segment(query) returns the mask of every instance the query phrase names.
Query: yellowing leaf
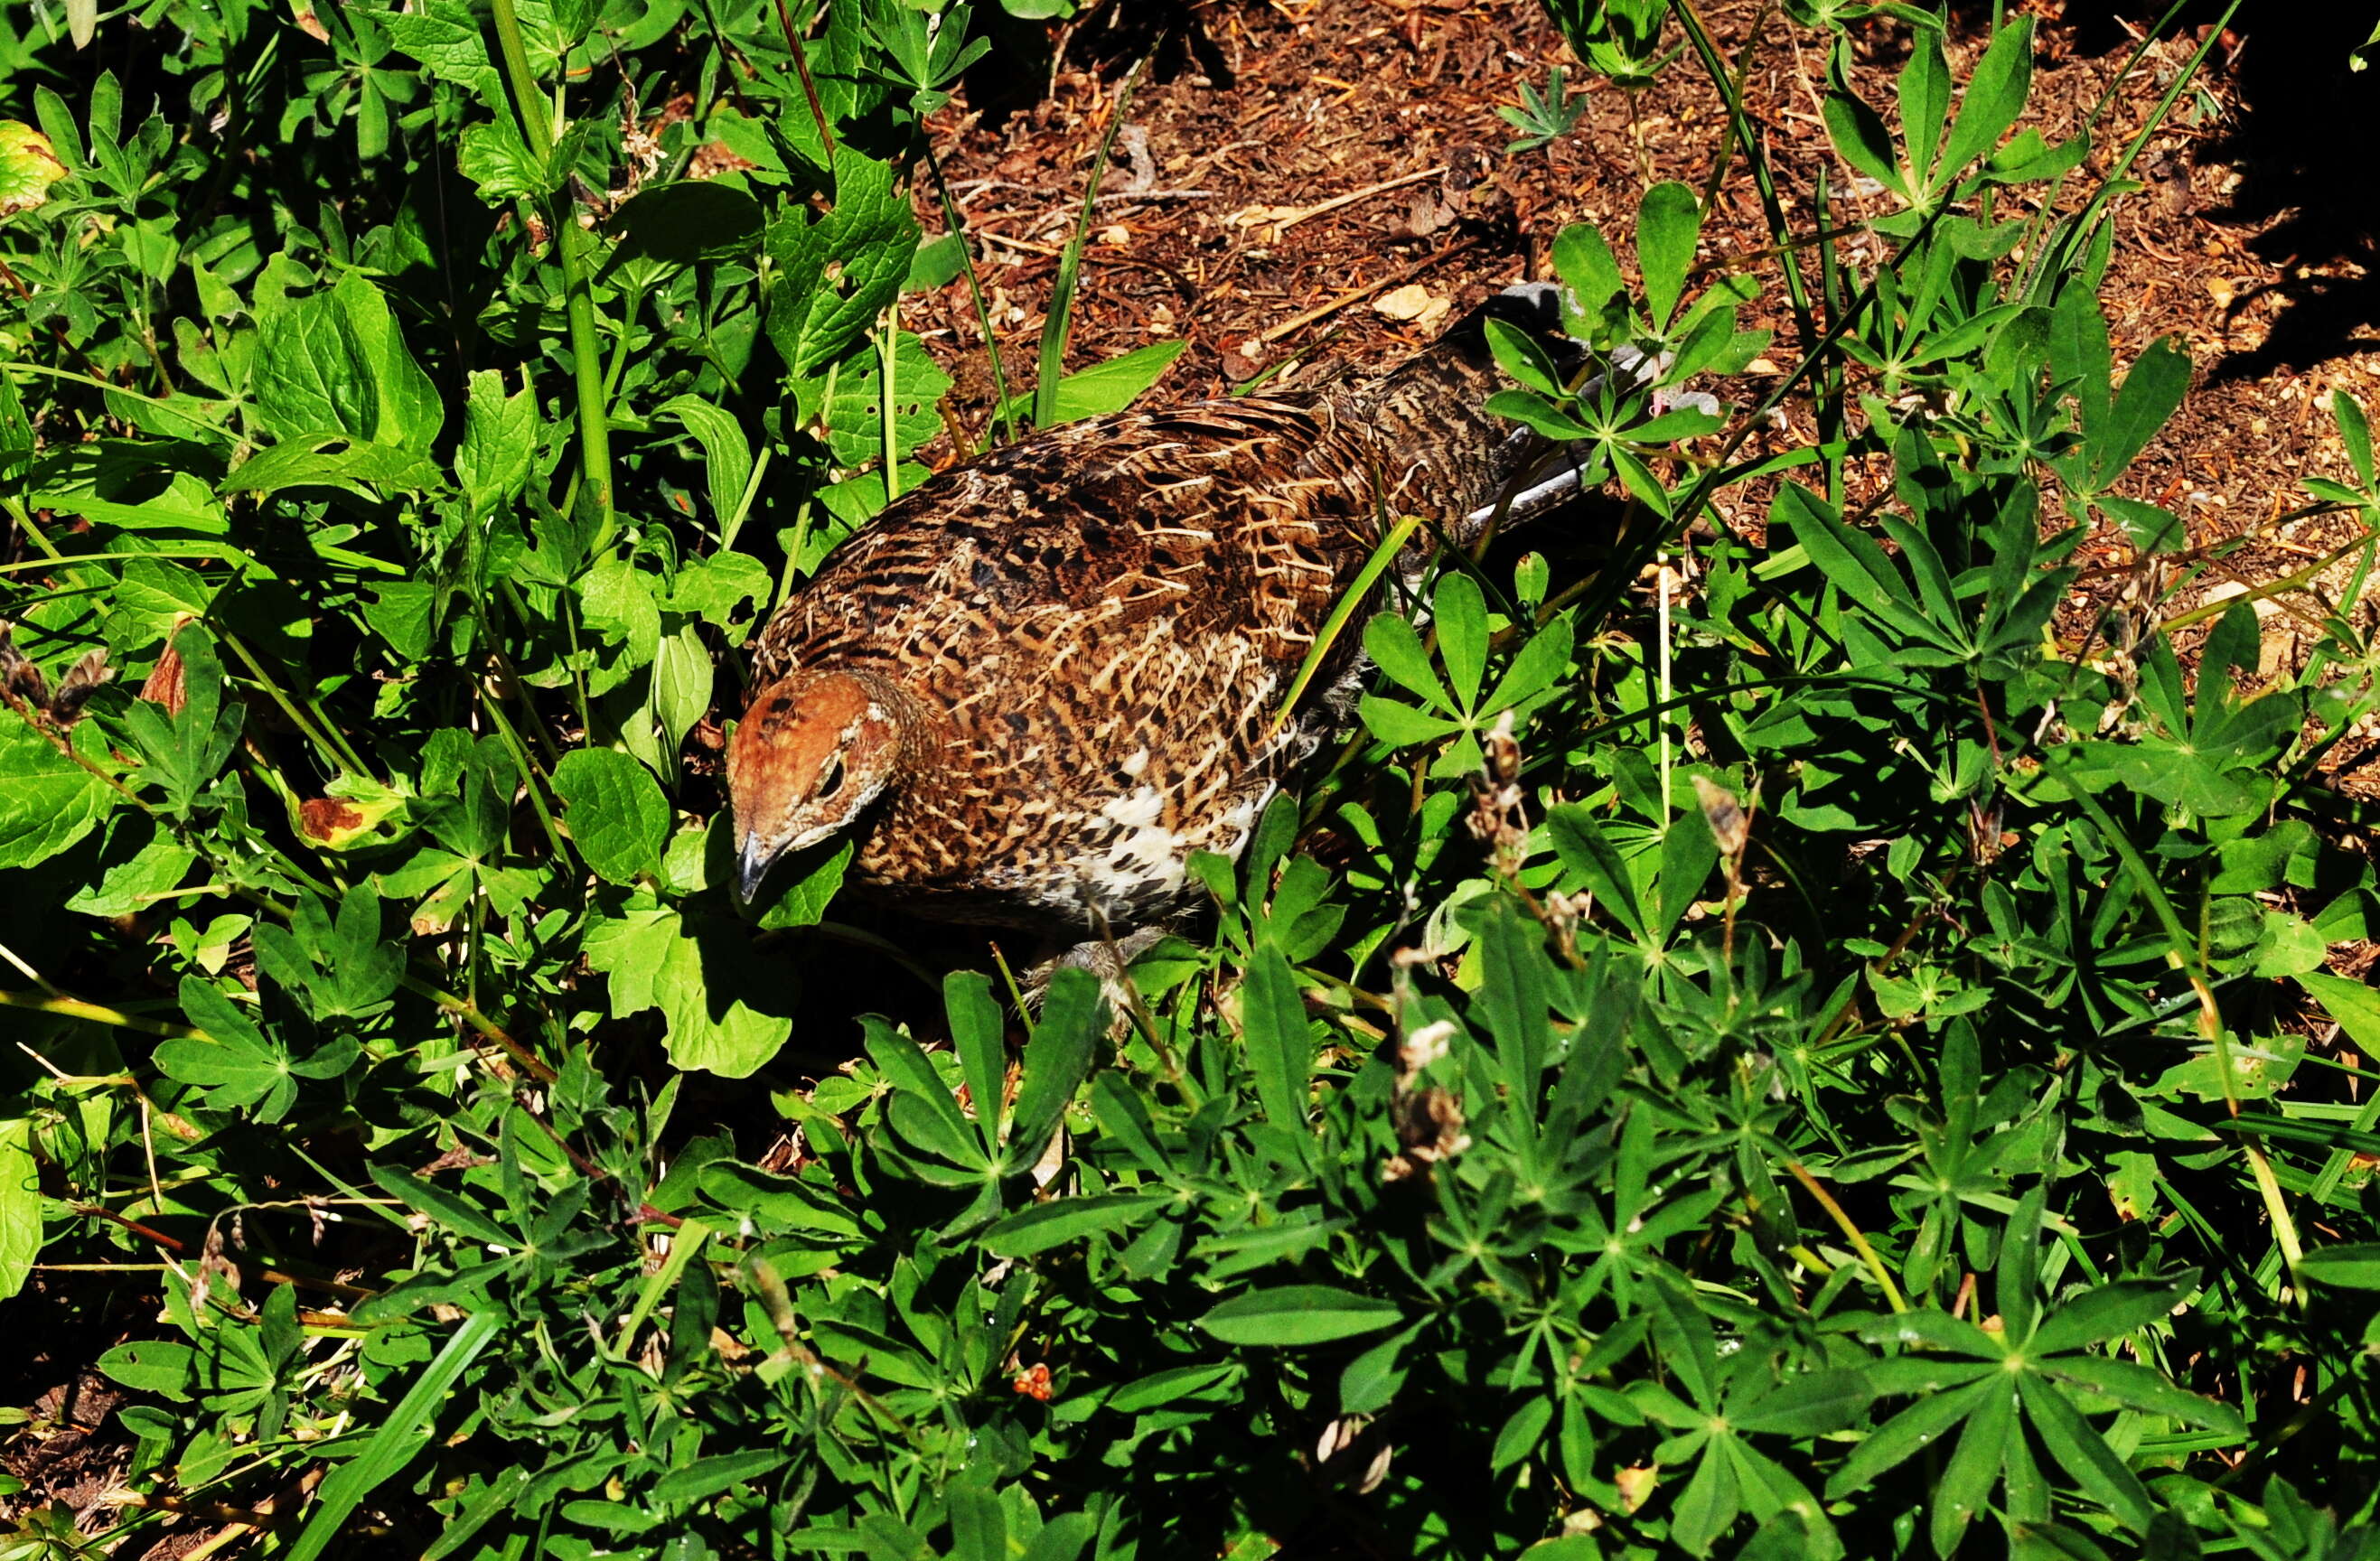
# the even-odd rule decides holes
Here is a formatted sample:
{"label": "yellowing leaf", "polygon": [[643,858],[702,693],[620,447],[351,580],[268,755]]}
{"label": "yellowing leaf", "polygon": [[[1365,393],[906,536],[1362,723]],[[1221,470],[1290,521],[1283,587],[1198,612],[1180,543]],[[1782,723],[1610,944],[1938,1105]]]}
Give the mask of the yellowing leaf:
{"label": "yellowing leaf", "polygon": [[0,220],[44,205],[50,187],[67,175],[69,170],[57,156],[49,139],[31,127],[16,120],[0,121]]}

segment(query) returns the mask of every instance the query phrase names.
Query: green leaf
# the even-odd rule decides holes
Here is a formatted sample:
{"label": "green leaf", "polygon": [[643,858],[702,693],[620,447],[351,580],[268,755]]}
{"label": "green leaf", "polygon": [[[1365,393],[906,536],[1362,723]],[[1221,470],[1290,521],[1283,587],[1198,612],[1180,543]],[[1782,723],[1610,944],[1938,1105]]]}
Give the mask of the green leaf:
{"label": "green leaf", "polygon": [[[1061,378],[1056,384],[1054,413],[1046,427],[1124,410],[1154,383],[1188,345],[1186,339],[1174,339],[1135,349]],[[1008,415],[1023,418],[1030,413],[1035,396],[1029,391],[1012,396],[1006,405]]]}
{"label": "green leaf", "polygon": [[1910,55],[1896,81],[1903,140],[1908,151],[1910,166],[1920,184],[1929,183],[1948,118],[1950,95],[1950,78],[1938,32],[1929,29],[1916,31],[1911,41]]}
{"label": "green leaf", "polygon": [[1655,331],[1665,331],[1672,318],[1693,264],[1702,222],[1701,209],[1692,188],[1671,180],[1655,186],[1647,191],[1639,206],[1636,248],[1646,301]]}
{"label": "green leaf", "polygon": [[714,1159],[700,1168],[695,1179],[703,1194],[728,1211],[750,1217],[764,1227],[854,1238],[861,1233],[857,1217],[832,1191],[798,1177],[780,1176],[729,1159]]}
{"label": "green leaf", "polygon": [[2088,1422],[2055,1383],[2030,1372],[2020,1376],[2017,1383],[2028,1419],[2037,1431],[2052,1460],[2090,1493],[2113,1509],[2125,1524],[2139,1531],[2147,1529],[2157,1506],[2125,1461]]}
{"label": "green leaf", "polygon": [[1366,623],[1363,638],[1365,651],[1388,676],[1435,708],[1451,712],[1455,707],[1437,675],[1422,640],[1410,623],[1398,613],[1386,612],[1376,615]]}
{"label": "green leaf", "polygon": [[1007,1170],[1025,1171],[1039,1161],[1065,1109],[1087,1073],[1104,1026],[1105,1004],[1099,979],[1088,970],[1066,966],[1054,972],[1045,993],[1041,1014],[1025,1051],[1007,1146]]}
{"label": "green leaf", "polygon": [[2313,998],[2367,1057],[2380,1057],[2380,994],[2365,982],[2351,980],[2322,971],[2311,970],[2295,974],[2294,979]]}
{"label": "green leaf", "polygon": [[1973,68],[1961,103],[1944,147],[1938,184],[1955,176],[1970,163],[1992,150],[2022,112],[2032,75],[2032,18],[2020,17],[2001,28]]}
{"label": "green leaf", "polygon": [[2147,502],[2100,492],[2092,500],[2100,509],[2118,521],[2135,548],[2145,554],[2178,551],[2187,544],[2187,528],[2180,517],[2169,510]]}
{"label": "green leaf", "polygon": [[1178,1366],[1159,1371],[1123,1384],[1110,1395],[1105,1407],[1119,1413],[1140,1414],[1208,1389],[1234,1382],[1245,1370],[1237,1361]]}
{"label": "green leaf", "polygon": [[1830,1500],[1862,1488],[1880,1475],[1936,1444],[1949,1428],[1981,1409],[1985,1398],[2009,1392],[2004,1374],[1996,1372],[1992,1377],[1919,1399],[1864,1438],[1827,1482],[1826,1494]]}
{"label": "green leaf", "polygon": [[492,370],[475,370],[469,375],[465,410],[465,431],[455,457],[455,474],[473,514],[485,515],[518,496],[526,486],[536,451],[539,413],[535,395],[528,387],[506,396],[502,376]]}
{"label": "green leaf", "polygon": [[1606,302],[1624,291],[1624,280],[1616,258],[1598,229],[1585,223],[1567,225],[1556,236],[1552,254],[1555,268],[1564,285],[1564,324],[1582,339],[1589,337]]}
{"label": "green leaf", "polygon": [[1862,1373],[1845,1369],[1827,1369],[1800,1373],[1787,1380],[1743,1409],[1730,1412],[1729,1421],[1741,1431],[1802,1437],[1826,1434],[1852,1425],[1876,1396]]}
{"label": "green leaf", "polygon": [[540,200],[557,187],[553,171],[531,151],[509,115],[468,125],[461,133],[456,159],[457,171],[476,186],[481,200],[500,208],[516,200]]}
{"label": "green leaf", "polygon": [[677,265],[753,260],[759,253],[762,240],[763,214],[760,204],[743,189],[712,179],[683,179],[644,188],[621,205],[611,219],[625,236],[617,256],[622,260],[641,256]]}
{"label": "green leaf", "polygon": [[2166,336],[2151,344],[2132,365],[2105,417],[2095,427],[2086,422],[2084,431],[2087,447],[2090,491],[2096,494],[2115,482],[2177,409],[2188,389],[2192,372],[2191,359],[2175,336]]}
{"label": "green leaf", "polygon": [[1912,197],[1894,152],[1892,137],[1878,114],[1848,91],[1830,90],[1822,105],[1822,116],[1836,149],[1853,167],[1907,200]]}
{"label": "green leaf", "polygon": [[31,1149],[31,1121],[27,1118],[0,1120],[0,1301],[16,1296],[22,1288],[42,1246],[42,1202],[38,1166]]}
{"label": "green leaf", "polygon": [[1313,1051],[1303,998],[1286,960],[1275,949],[1260,948],[1249,964],[1241,994],[1247,1058],[1264,1119],[1304,1139]]}
{"label": "green leaf", "polygon": [[419,454],[431,447],[443,423],[443,408],[434,385],[407,350],[384,297],[360,272],[349,271],[331,288],[302,297],[258,301],[258,350],[254,391],[263,426],[284,441],[335,435]]}
{"label": "green leaf", "polygon": [[2127,1361],[2092,1356],[2067,1356],[2039,1363],[2045,1373],[2064,1381],[2072,1381],[2128,1407],[2243,1438],[2249,1434],[2249,1425],[2240,1411],[2228,1404],[2184,1389],[2153,1368]]}
{"label": "green leaf", "polygon": [[52,857],[75,844],[109,813],[118,795],[100,775],[80,764],[10,708],[0,707],[0,868],[26,867]]}
{"label": "green leaf", "polygon": [[985,1229],[976,1240],[986,1251],[1002,1257],[1026,1257],[1097,1235],[1112,1235],[1126,1229],[1173,1202],[1170,1194],[1116,1193],[1062,1198],[1004,1217]]}
{"label": "green leaf", "polygon": [[1953,1556],[1968,1525],[1985,1507],[1992,1489],[1998,1483],[2007,1442],[2014,1429],[2015,1385],[2005,1380],[1985,1384],[1931,1498],[1930,1534],[1937,1555]]}
{"label": "green leaf", "polygon": [[[810,377],[840,357],[897,296],[921,234],[905,194],[895,188],[894,169],[845,146],[837,151],[835,203],[824,217],[814,217],[805,206],[794,205],[770,225],[764,244],[779,269],[769,294],[766,326],[782,357],[795,376]],[[832,279],[827,275],[831,259],[841,268]]]}
{"label": "green leaf", "polygon": [[175,1402],[188,1402],[194,1376],[196,1352],[190,1346],[176,1341],[150,1339],[122,1343],[103,1352],[93,1363],[102,1373],[135,1391],[154,1394]]}
{"label": "green leaf", "polygon": [[1533,392],[1522,390],[1501,390],[1488,397],[1483,408],[1491,414],[1522,423],[1548,439],[1564,442],[1590,439],[1594,431]]}
{"label": "green leaf", "polygon": [[349,1519],[366,1497],[403,1471],[428,1446],[445,1396],[455,1381],[502,1329],[508,1319],[491,1309],[468,1317],[353,1458],[334,1469],[322,1484],[305,1526],[287,1553],[293,1561],[313,1561],[346,1531]]}
{"label": "green leaf", "polygon": [[182,1010],[206,1038],[174,1037],[160,1043],[152,1057],[159,1070],[169,1077],[207,1090],[209,1106],[218,1109],[250,1108],[258,1120],[273,1121],[283,1114],[296,1095],[290,1057],[277,1039],[268,1039],[222,992],[200,976],[185,976],[179,993]]}
{"label": "green leaf", "polygon": [[1375,696],[1365,695],[1358,704],[1359,715],[1374,736],[1395,748],[1436,742],[1462,729],[1460,720],[1426,714],[1410,707]]}
{"label": "green leaf", "polygon": [[443,486],[441,472],[424,453],[386,444],[356,442],[348,434],[341,432],[291,437],[240,464],[221,484],[221,491],[269,494],[294,488],[321,487],[346,489],[368,498],[374,496],[363,485],[396,490],[427,491]]}
{"label": "green leaf", "polygon": [[714,523],[723,530],[738,514],[755,462],[742,428],[730,414],[693,394],[679,394],[655,409],[655,417],[674,417],[695,436],[704,451],[709,492]]}
{"label": "green leaf", "polygon": [[2338,1243],[2305,1253],[2297,1269],[2302,1277],[2322,1285],[2358,1289],[2380,1289],[2380,1242]]}
{"label": "green leaf", "polygon": [[1440,658],[1447,671],[1459,708],[1467,712],[1475,708],[1487,658],[1489,633],[1486,608],[1478,585],[1465,573],[1451,572],[1440,579],[1433,599],[1434,623],[1439,637]]}
{"label": "green leaf", "polygon": [[581,749],[566,752],[553,771],[552,784],[565,809],[564,819],[587,867],[606,881],[624,884],[659,874],[662,850],[670,826],[670,807],[648,768],[626,754],[613,749]]}
{"label": "green leaf", "polygon": [[1403,1320],[1400,1309],[1391,1301],[1320,1285],[1293,1285],[1245,1292],[1216,1305],[1197,1319],[1197,1325],[1229,1344],[1293,1347],[1326,1343],[1378,1331]]}
{"label": "green leaf", "polygon": [[1553,1417],[1554,1406],[1550,1398],[1540,1394],[1524,1400],[1507,1420],[1498,1434],[1489,1455],[1489,1472],[1498,1474],[1536,1453]]}
{"label": "green leaf", "polygon": [[2127,1282],[2099,1286],[2064,1302],[2043,1322],[2026,1349],[2033,1357],[2075,1349],[2128,1333],[2165,1317],[2196,1283],[2195,1270],[2184,1275],[2160,1280]]}

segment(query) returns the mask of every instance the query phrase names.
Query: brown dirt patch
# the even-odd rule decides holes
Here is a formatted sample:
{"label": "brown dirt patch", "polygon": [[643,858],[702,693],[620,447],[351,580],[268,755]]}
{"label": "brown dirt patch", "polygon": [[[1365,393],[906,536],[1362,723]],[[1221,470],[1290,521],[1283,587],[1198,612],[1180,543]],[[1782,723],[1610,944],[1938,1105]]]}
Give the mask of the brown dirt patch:
{"label": "brown dirt patch", "polygon": [[[1175,335],[1191,344],[1158,393],[1172,398],[1218,393],[1293,352],[1289,381],[1390,361],[1429,340],[1438,318],[1401,322],[1371,306],[1409,284],[1459,310],[1496,286],[1545,272],[1547,247],[1564,224],[1587,220],[1624,241],[1640,192],[1658,178],[1708,184],[1724,127],[1719,97],[1688,58],[1636,97],[1597,84],[1579,127],[1545,151],[1507,154],[1513,132],[1495,113],[1568,55],[1536,0],[1231,0],[1192,10],[1132,100],[1099,199],[1067,361],[1072,368]],[[2351,515],[2304,515],[2303,475],[2345,476],[2347,464],[2327,406],[2334,389],[2373,400],[2380,362],[2364,236],[2325,205],[2340,174],[2322,163],[2319,122],[2350,46],[2286,7],[2266,7],[2245,35],[2228,35],[2140,152],[2131,171],[2146,188],[2121,202],[2104,299],[2120,367],[2158,336],[2179,335],[2197,368],[2193,394],[2130,474],[2124,491],[2173,508],[2190,526],[2187,552],[2142,561],[2119,535],[2094,536],[2068,636],[2086,636],[2111,604],[2156,600],[2180,582],[2167,614],[2294,576],[2295,587],[2263,604],[2269,666],[2301,665],[2326,616],[2343,610],[2368,628],[2372,603],[2342,600],[2363,531]],[[1062,31],[1040,101],[999,121],[962,98],[936,126],[941,163],[986,259],[982,273],[1012,379],[1028,375],[1054,273],[1129,63],[1150,45],[1143,8],[1111,2]],[[2086,175],[2104,173],[2141,132],[2200,38],[2167,38],[2132,59],[2138,27],[2099,6],[2037,3],[2035,77],[2028,119],[2054,140],[2079,128],[2104,97]],[[1756,0],[1718,0],[1706,18],[1727,57],[1755,50],[1745,93],[1795,228],[1808,229],[1821,172],[1838,193],[1856,187],[1818,119],[1825,60],[1808,33]],[[978,441],[992,400],[974,310],[960,282],[913,310],[941,357],[961,375],[948,410]],[[1720,181],[1704,235],[1706,261],[1757,256],[1768,241],[1752,179],[1739,158]],[[1900,56],[1897,24],[1857,34],[1856,86],[1871,103],[1888,105]],[[1745,322],[1777,330],[1776,362],[1791,362],[1793,327],[1772,263]],[[1738,491],[1719,503],[1728,522],[1756,530],[1767,495]],[[1983,17],[1952,30],[1949,53],[1960,77],[1982,43]],[[2358,768],[2379,745],[2338,753],[2346,783],[2369,790]],[[1875,238],[1851,237],[1843,253],[1863,267],[1883,253]]]}

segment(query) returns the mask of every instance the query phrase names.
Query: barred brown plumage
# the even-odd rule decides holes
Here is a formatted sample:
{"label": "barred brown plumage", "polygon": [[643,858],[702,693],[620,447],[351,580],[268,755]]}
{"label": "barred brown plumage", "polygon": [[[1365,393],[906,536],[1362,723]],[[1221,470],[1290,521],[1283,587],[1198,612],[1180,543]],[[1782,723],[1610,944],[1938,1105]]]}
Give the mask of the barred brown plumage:
{"label": "barred brown plumage", "polygon": [[[1501,502],[1517,517],[1552,503],[1574,476],[1563,453],[1486,412],[1481,404],[1498,384],[1483,322],[1495,317],[1526,329],[1571,363],[1553,289],[1540,284],[1499,294],[1415,359],[1371,381],[1112,415],[1044,431],[943,474],[902,498],[839,551],[767,623],[755,643],[753,696],[727,750],[742,898],[749,902],[784,854],[856,827],[853,886],[927,916],[1077,937],[1157,924],[1193,899],[1190,853],[1237,853],[1265,804],[1303,758],[1347,722],[1361,652],[1355,634],[1341,635],[1287,722],[1272,718],[1331,609],[1399,516],[1423,514],[1457,543],[1475,538]],[[1436,541],[1424,530],[1396,562],[1416,576]]]}

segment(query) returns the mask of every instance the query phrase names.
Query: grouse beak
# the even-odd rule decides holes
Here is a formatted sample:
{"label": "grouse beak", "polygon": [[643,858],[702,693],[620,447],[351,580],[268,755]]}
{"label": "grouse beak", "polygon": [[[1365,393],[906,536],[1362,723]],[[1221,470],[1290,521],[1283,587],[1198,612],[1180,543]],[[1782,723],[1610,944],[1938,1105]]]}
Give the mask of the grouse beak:
{"label": "grouse beak", "polygon": [[773,848],[755,830],[745,835],[736,865],[735,894],[739,906],[749,909],[756,903],[770,874],[783,853]]}

